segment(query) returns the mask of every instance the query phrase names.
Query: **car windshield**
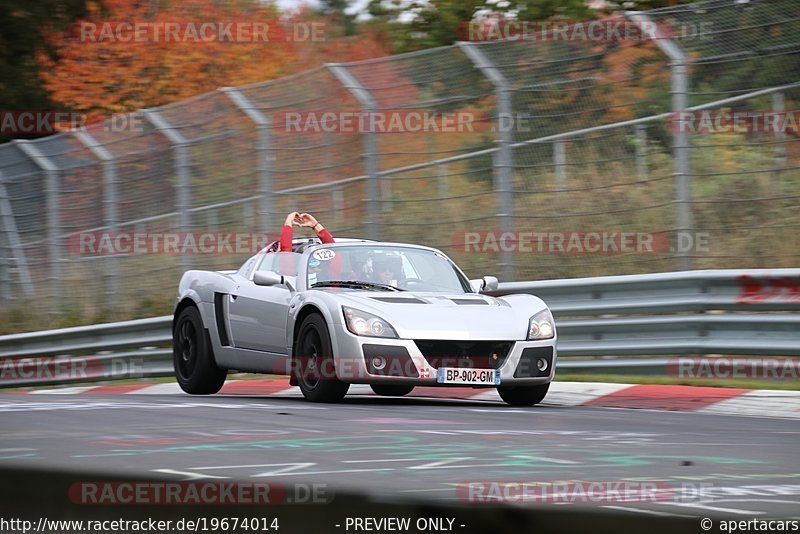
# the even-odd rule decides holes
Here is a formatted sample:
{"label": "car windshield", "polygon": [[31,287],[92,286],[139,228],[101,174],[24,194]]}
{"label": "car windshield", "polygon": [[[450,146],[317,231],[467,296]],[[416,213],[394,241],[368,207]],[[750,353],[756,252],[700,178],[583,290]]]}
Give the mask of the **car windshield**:
{"label": "car windshield", "polygon": [[403,290],[464,293],[471,292],[469,282],[450,260],[440,253],[428,250],[409,247],[365,246],[344,247],[320,247],[310,254],[308,260],[307,279],[308,287],[353,287],[380,290]]}

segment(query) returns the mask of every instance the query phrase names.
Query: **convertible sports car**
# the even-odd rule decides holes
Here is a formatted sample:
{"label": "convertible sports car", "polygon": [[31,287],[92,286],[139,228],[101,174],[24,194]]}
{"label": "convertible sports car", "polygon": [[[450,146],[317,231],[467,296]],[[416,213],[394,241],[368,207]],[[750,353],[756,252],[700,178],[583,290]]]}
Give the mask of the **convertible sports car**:
{"label": "convertible sports car", "polygon": [[192,394],[211,394],[220,391],[229,370],[290,375],[290,383],[299,386],[306,399],[317,402],[334,402],[343,399],[351,383],[366,383],[379,395],[402,396],[417,386],[456,386],[495,388],[506,403],[520,407],[537,404],[544,398],[554,376],[556,359],[556,333],[552,315],[543,301],[533,295],[522,294],[494,297],[481,293],[497,289],[497,278],[470,279],[445,255],[436,249],[414,245],[339,238],[333,244],[323,244],[317,238],[293,240],[293,252],[277,252],[276,242],[249,259],[236,271],[188,271],[181,278],[173,323],[174,368],[181,389]]}

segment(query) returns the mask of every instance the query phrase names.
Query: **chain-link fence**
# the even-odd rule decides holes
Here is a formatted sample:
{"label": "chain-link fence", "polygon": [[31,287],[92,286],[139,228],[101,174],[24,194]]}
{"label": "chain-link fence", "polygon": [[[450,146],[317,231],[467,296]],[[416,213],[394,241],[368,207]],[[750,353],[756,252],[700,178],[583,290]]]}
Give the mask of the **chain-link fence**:
{"label": "chain-link fence", "polygon": [[800,154],[797,104],[800,99],[800,26],[793,0],[712,1],[614,17],[601,23],[625,28],[624,38],[596,38],[575,26],[496,41],[475,40],[441,48],[356,63],[332,64],[271,82],[217,91],[175,104],[127,115],[121,128],[111,120],[76,132],[0,145],[0,288],[6,313],[4,328],[47,326],[53,312],[70,323],[145,316],[168,311],[180,272],[189,268],[232,269],[276,234],[287,211],[310,211],[337,235],[419,243],[443,249],[471,275],[495,274],[507,281],[706,268],[793,267],[800,255]]}

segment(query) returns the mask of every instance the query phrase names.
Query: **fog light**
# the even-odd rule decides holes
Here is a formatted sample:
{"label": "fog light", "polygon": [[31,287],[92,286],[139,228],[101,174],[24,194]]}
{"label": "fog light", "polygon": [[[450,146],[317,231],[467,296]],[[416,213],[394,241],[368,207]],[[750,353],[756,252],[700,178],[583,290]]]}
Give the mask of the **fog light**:
{"label": "fog light", "polygon": [[548,364],[547,360],[543,358],[539,358],[538,360],[537,358],[537,367],[540,372],[544,371],[548,368]]}
{"label": "fog light", "polygon": [[382,357],[374,357],[372,360],[372,365],[374,369],[379,370],[383,370],[386,365],[386,360]]}

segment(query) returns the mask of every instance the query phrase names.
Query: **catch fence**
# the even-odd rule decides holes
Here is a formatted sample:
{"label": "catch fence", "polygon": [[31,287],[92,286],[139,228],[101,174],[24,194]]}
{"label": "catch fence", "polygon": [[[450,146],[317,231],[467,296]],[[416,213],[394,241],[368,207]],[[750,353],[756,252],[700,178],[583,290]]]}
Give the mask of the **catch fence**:
{"label": "catch fence", "polygon": [[[287,211],[313,212],[335,235],[420,243],[443,249],[473,277],[493,273],[504,281],[630,274],[705,268],[772,268],[796,266],[800,251],[800,139],[796,123],[800,98],[800,26],[793,0],[713,1],[621,15],[615,20],[640,30],[638,39],[608,39],[540,37],[463,41],[455,45],[355,63],[325,65],[292,76],[250,86],[225,88],[174,104],[129,114],[122,129],[107,122],[33,141],[17,141],[0,146],[0,296],[5,300],[5,330],[48,326],[54,315],[71,324],[151,316],[168,311],[180,272],[188,268],[233,269],[264,240],[275,237]],[[182,253],[171,253],[164,239],[192,239]],[[209,233],[207,248],[193,241]],[[765,123],[778,116],[779,128]]]}

